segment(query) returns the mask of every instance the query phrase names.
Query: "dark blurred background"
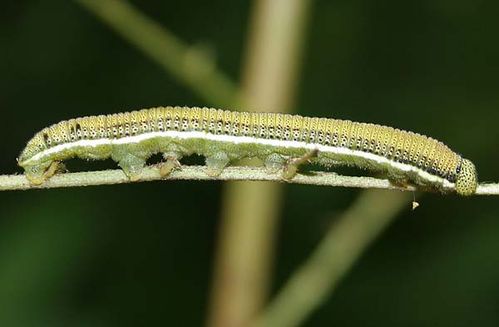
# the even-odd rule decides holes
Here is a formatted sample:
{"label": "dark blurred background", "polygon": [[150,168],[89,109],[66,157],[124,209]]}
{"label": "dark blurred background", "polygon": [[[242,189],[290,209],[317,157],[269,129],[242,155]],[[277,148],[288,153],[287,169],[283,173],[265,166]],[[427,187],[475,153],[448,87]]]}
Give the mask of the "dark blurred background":
{"label": "dark blurred background", "polygon": [[[220,210],[221,182],[189,182],[183,181],[0,193],[0,326],[62,326],[203,325],[207,312]],[[312,2],[295,112],[306,115],[332,117],[385,124],[426,134],[441,140],[475,162],[482,181],[498,181],[499,115],[499,2],[491,0],[381,0],[317,0]],[[492,197],[463,198],[430,194],[418,200],[421,205],[416,211],[405,210],[396,221],[366,253],[326,303],[307,320],[305,326],[443,326],[499,326],[499,201]],[[161,105],[204,105],[208,104],[73,1],[2,1],[0,13],[0,108],[2,116],[0,169],[3,174],[20,173],[15,159],[33,132],[58,121],[78,116],[123,111]],[[216,59],[218,66],[234,80],[239,81],[251,1],[185,1],[131,1],[134,5],[187,43],[207,48]],[[275,293],[320,240],[335,216],[348,207],[359,192],[351,189],[288,185],[286,189],[271,291]],[[71,170],[114,165],[110,163],[82,163],[74,159],[67,164]]]}

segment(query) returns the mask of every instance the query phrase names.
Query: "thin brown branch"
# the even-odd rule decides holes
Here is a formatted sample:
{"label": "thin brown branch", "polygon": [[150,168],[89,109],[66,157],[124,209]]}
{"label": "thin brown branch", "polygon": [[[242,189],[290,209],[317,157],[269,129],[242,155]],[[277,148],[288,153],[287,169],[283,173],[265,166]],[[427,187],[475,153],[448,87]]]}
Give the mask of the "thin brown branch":
{"label": "thin brown branch", "polygon": [[[217,177],[211,177],[206,174],[206,167],[202,166],[183,166],[181,170],[175,170],[166,178],[162,178],[157,167],[151,166],[143,169],[140,175],[140,182],[162,180],[195,180],[200,181],[204,180],[235,181],[264,181],[301,184],[363,188],[395,189],[402,190],[415,190],[411,187],[405,188],[391,184],[388,180],[369,177],[360,177],[344,176],[329,172],[316,171],[305,174],[298,174],[290,181],[284,181],[279,173],[269,174],[264,167],[256,167],[238,166],[228,167]],[[131,183],[131,182],[122,170],[105,170],[99,171],[68,173],[59,174],[52,177],[44,183],[40,185],[31,185],[24,175],[0,175],[0,190],[21,190],[86,186],[105,185]]]}
{"label": "thin brown branch", "polygon": [[78,2],[125,39],[151,59],[156,62],[166,71],[182,82],[208,102],[219,107],[237,108],[237,99],[238,89],[229,78],[219,71],[211,57],[201,50],[186,44],[160,24],[136,9],[128,1],[116,0],[75,0]]}
{"label": "thin brown branch", "polygon": [[479,184],[477,189],[476,191],[476,195],[499,195],[499,183],[481,183],[483,184]]}
{"label": "thin brown branch", "polygon": [[[297,184],[303,184],[323,186],[356,188],[373,189],[384,189],[406,191],[416,191],[414,186],[400,186],[393,184],[387,179],[362,176],[346,176],[337,174],[333,172],[315,171],[297,174],[292,180],[284,180],[279,173],[269,173],[264,167],[233,166],[225,168],[220,176],[214,177],[207,175],[205,166],[184,166],[179,170],[175,170],[167,177],[161,177],[158,167],[148,165],[141,173],[139,182],[167,180],[220,181],[264,181]],[[24,175],[0,175],[0,191],[74,187],[105,185],[132,183],[121,169],[107,170],[57,174],[41,185],[31,185]],[[485,183],[479,185],[476,194],[481,195],[499,195],[499,183]]]}

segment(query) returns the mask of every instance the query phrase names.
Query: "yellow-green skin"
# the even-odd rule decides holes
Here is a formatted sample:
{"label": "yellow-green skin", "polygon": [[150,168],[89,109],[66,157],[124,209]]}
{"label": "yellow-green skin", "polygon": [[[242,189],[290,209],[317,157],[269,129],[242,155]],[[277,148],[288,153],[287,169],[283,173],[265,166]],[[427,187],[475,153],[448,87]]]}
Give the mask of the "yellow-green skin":
{"label": "yellow-green skin", "polygon": [[[196,153],[206,157],[208,173],[216,176],[231,161],[247,157],[260,157],[271,170],[281,169],[290,159],[305,156],[314,146],[320,150],[313,161],[324,166],[349,165],[384,173],[394,182],[400,184],[414,184],[422,188],[448,192],[439,182],[432,181],[416,172],[424,172],[455,184],[455,192],[465,196],[474,194],[477,186],[477,175],[473,163],[454,152],[441,142],[422,135],[385,126],[334,119],[304,117],[286,114],[237,112],[203,108],[171,107],[160,107],[131,112],[78,118],[60,122],[42,130],[31,139],[17,161],[25,170],[26,176],[32,183],[40,184],[52,175],[58,162],[74,157],[96,160],[110,157],[117,162],[127,175],[133,178],[138,175],[149,157],[156,153],[163,153],[167,160],[179,160],[184,156]],[[195,134],[203,136],[188,139],[160,136],[164,132]],[[308,146],[301,148],[281,146],[280,141],[298,142]],[[398,167],[400,163],[414,167],[415,171],[401,171]],[[251,143],[236,143],[238,137],[250,138]],[[125,143],[140,138],[145,138],[135,143]],[[320,151],[329,148],[340,151]],[[220,137],[215,141],[211,137]]]}

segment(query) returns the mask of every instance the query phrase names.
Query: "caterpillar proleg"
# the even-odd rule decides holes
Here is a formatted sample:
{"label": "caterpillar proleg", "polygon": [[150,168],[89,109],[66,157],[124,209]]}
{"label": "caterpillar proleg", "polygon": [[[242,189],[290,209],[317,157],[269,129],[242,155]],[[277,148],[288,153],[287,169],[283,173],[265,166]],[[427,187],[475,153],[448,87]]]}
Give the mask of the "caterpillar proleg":
{"label": "caterpillar proleg", "polygon": [[74,157],[94,160],[112,158],[132,180],[136,178],[152,154],[162,153],[166,161],[161,168],[162,174],[166,175],[177,166],[182,157],[195,153],[206,157],[207,173],[216,176],[232,161],[248,157],[256,157],[262,159],[270,170],[284,169],[288,163],[314,153],[308,160],[323,166],[347,165],[384,173],[394,183],[415,185],[421,188],[439,191],[445,193],[454,192],[464,196],[474,194],[477,186],[477,176],[474,164],[451,150],[441,142],[426,136],[385,126],[334,119],[305,117],[287,114],[238,112],[205,108],[173,107],[159,107],[123,113],[77,118],[59,122],[38,132],[28,143],[18,159],[18,164],[23,167],[27,178],[34,184],[41,184],[56,171],[55,166],[63,160]]}

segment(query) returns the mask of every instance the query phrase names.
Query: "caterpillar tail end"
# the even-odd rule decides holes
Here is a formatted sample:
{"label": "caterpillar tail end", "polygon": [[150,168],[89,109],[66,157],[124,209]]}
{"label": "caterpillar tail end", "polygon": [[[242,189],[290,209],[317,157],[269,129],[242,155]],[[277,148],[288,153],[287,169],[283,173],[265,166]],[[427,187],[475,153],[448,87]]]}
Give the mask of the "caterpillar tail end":
{"label": "caterpillar tail end", "polygon": [[33,185],[40,185],[42,184],[51,177],[58,171],[59,166],[59,162],[55,161],[51,162],[48,162],[44,164],[33,165],[25,166],[19,165],[25,169],[25,175],[29,182]]}

